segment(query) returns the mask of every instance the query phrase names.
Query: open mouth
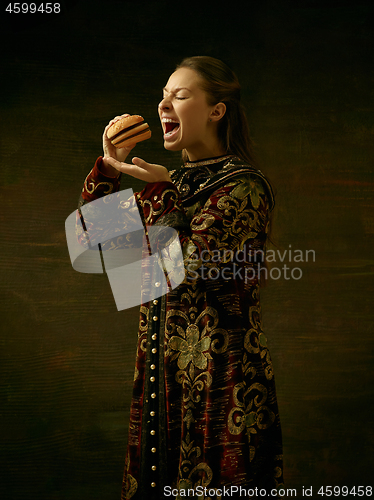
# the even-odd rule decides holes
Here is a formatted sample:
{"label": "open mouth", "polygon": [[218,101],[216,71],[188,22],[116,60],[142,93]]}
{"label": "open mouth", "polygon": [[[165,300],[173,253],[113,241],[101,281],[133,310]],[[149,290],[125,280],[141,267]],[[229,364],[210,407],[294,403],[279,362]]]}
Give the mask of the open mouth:
{"label": "open mouth", "polygon": [[179,122],[177,122],[171,119],[163,119],[164,129],[164,138],[167,139],[171,137],[176,133],[177,133],[180,127],[180,126]]}

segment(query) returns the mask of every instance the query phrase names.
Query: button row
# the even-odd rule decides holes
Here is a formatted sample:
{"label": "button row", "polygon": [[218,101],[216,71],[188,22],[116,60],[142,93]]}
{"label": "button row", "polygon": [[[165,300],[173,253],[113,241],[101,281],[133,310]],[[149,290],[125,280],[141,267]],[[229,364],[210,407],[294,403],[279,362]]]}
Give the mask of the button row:
{"label": "button row", "polygon": [[[151,375],[149,379],[151,383],[156,383],[155,371],[157,367],[155,363],[150,364],[150,370],[155,372]],[[153,347],[158,344],[153,344],[152,348],[151,351],[153,355],[158,353],[157,347]],[[151,337],[152,341],[157,341],[158,336],[154,329],[154,332]],[[153,322],[158,322],[159,318],[155,309],[156,314],[152,316]],[[152,391],[151,396],[152,400],[155,400],[157,397],[157,393]],[[156,454],[157,450],[156,447],[153,446],[150,450],[152,454]],[[150,410],[150,417],[155,417],[157,413],[153,410]],[[150,436],[156,436],[156,429],[150,430]],[[157,465],[151,465],[151,471],[157,471]],[[155,299],[152,301],[154,306],[158,306],[158,301],[159,300]],[[156,488],[156,482],[152,481],[150,484],[152,488]],[[161,282],[156,282],[155,285],[157,288],[161,286]],[[157,459],[156,457],[153,458]]]}

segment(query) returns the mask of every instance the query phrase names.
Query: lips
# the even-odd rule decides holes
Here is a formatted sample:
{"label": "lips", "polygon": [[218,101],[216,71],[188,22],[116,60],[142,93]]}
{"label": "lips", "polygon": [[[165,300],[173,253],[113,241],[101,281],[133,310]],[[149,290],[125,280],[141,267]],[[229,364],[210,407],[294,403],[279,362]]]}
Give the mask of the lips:
{"label": "lips", "polygon": [[164,138],[165,140],[169,140],[173,138],[178,132],[180,129],[180,123],[176,120],[172,118],[162,118],[162,120],[164,131]]}

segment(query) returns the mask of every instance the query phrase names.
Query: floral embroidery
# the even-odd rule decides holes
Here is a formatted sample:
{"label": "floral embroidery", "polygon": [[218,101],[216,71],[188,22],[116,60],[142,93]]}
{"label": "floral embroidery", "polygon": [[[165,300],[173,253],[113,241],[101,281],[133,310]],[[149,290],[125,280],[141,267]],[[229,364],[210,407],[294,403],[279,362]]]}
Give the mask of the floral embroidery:
{"label": "floral embroidery", "polygon": [[179,351],[178,358],[178,367],[181,369],[185,369],[190,361],[199,369],[205,369],[207,365],[207,359],[211,359],[210,353],[203,353],[209,349],[211,343],[211,339],[206,337],[199,340],[199,331],[197,325],[188,325],[185,335],[185,339],[178,337],[172,337],[169,343],[169,347],[174,350]]}
{"label": "floral embroidery", "polygon": [[232,190],[231,195],[239,199],[243,199],[249,197],[252,205],[255,210],[259,208],[261,200],[260,195],[265,196],[265,192],[263,184],[260,178],[256,175],[248,175],[244,176],[241,176],[236,179],[240,183]]}

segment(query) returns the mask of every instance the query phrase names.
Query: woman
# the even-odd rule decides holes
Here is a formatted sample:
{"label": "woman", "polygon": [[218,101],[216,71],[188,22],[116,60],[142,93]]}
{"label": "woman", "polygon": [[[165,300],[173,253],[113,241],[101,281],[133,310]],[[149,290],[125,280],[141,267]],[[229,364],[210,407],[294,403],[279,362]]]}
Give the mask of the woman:
{"label": "woman", "polygon": [[210,57],[201,56],[185,59],[168,80],[158,110],[164,133],[164,147],[171,151],[182,151],[185,162],[181,169],[169,173],[165,167],[148,163],[136,156],[130,165],[124,161],[132,148],[116,150],[106,136],[107,129],[118,117],[111,121],[105,129],[103,137],[104,157],[99,158],[86,180],[82,193],[82,204],[118,189],[122,172],[148,182],[143,191],[135,194],[138,206],[146,226],[168,226],[177,229],[183,253],[186,275],[182,284],[162,297],[142,305],[127,454],[122,499],[197,498],[233,498],[254,495],[261,489],[276,498],[275,489],[282,484],[282,454],[281,435],[272,366],[261,324],[259,293],[261,263],[263,255],[273,202],[272,189],[262,173],[252,166],[247,123],[240,104],[240,87],[236,77],[222,62]]}

